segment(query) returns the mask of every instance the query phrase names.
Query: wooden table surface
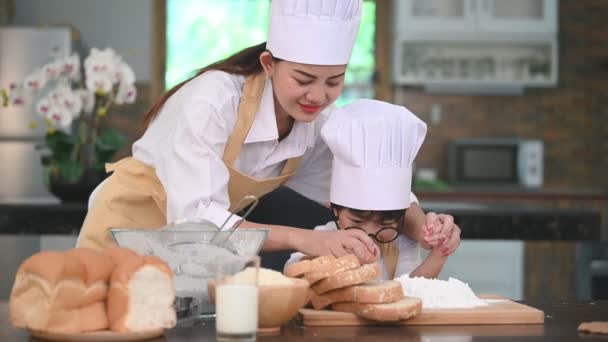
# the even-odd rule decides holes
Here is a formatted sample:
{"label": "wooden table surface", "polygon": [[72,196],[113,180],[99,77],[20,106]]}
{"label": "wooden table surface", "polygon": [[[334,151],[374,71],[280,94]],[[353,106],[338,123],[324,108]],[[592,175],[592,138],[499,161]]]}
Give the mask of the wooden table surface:
{"label": "wooden table surface", "polygon": [[[580,341],[608,341],[608,335],[592,335],[577,332],[577,327],[581,322],[602,320],[608,322],[608,301],[597,301],[593,302],[570,302],[547,304],[525,303],[545,311],[545,325],[490,325],[428,326],[378,326],[356,327],[303,327],[292,321],[279,335],[258,336],[258,341],[309,341],[313,340],[324,341],[460,341]],[[215,341],[215,327],[213,323],[191,327],[180,327],[170,330],[164,336],[149,341],[160,342],[186,342]],[[8,306],[6,302],[0,302],[0,342],[37,342],[41,340],[30,336],[27,331],[13,328],[9,323]]]}

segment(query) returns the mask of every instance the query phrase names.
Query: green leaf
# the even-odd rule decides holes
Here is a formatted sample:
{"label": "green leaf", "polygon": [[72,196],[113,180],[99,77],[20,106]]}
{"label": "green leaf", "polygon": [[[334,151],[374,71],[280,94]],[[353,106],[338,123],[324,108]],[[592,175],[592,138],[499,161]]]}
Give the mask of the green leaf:
{"label": "green leaf", "polygon": [[68,162],[73,151],[77,144],[77,139],[73,136],[60,131],[56,131],[53,133],[48,133],[46,136],[46,146],[50,149],[54,159],[60,162]]}
{"label": "green leaf", "polygon": [[124,146],[127,141],[127,138],[116,130],[111,128],[104,130],[102,134],[98,137],[95,144],[95,148],[97,156],[97,161],[103,165],[107,162],[109,162],[113,155]]}
{"label": "green leaf", "polygon": [[83,165],[77,162],[58,162],[59,174],[60,178],[64,180],[69,183],[75,183],[79,181],[84,173],[85,169]]}

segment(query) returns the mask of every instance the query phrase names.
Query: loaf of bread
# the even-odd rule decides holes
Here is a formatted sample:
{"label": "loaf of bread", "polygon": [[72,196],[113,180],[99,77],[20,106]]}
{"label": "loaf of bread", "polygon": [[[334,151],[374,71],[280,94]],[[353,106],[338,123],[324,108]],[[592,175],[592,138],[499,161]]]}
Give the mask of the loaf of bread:
{"label": "loaf of bread", "polygon": [[23,262],[18,269],[10,296],[9,308],[11,323],[17,327],[43,331],[66,333],[72,333],[80,331],[77,326],[61,323],[64,313],[68,316],[67,321],[75,317],[75,311],[82,303],[87,291],[86,282],[86,267],[74,257],[58,252],[41,252],[30,257]]}
{"label": "loaf of bread", "polygon": [[419,298],[411,297],[406,297],[396,302],[379,304],[369,304],[353,302],[344,302],[332,304],[332,309],[336,311],[346,312],[350,312],[367,319],[385,322],[394,322],[411,318],[420,313],[422,309],[422,302]]}
{"label": "loaf of bread", "polygon": [[300,277],[309,272],[316,271],[323,272],[334,268],[336,259],[333,255],[327,255],[323,256],[320,256],[312,259],[306,258],[297,262],[285,266],[284,272],[285,276],[290,277]]}
{"label": "loaf of bread", "polygon": [[64,252],[40,252],[27,259],[19,266],[9,300],[10,321],[15,327],[44,332],[73,334],[108,329],[110,325],[110,309],[113,315],[114,329],[121,332],[168,328],[175,324],[175,313],[172,306],[174,295],[172,274],[165,262],[153,257],[142,257],[130,250],[123,248],[115,248],[102,252],[86,248],[77,248]]}
{"label": "loaf of bread", "polygon": [[114,267],[114,263],[111,257],[99,251],[89,248],[75,248],[65,252],[67,255],[75,257],[79,261],[85,266],[85,275],[86,293],[79,306],[86,306],[105,300],[107,296],[109,279]]}
{"label": "loaf of bread", "polygon": [[148,256],[129,258],[117,266],[112,273],[107,303],[108,319],[111,331],[120,332],[134,332],[173,327],[176,322],[176,315],[173,305],[175,292],[172,281],[173,274],[167,264],[157,257]]}
{"label": "loaf of bread", "polygon": [[374,263],[370,264],[367,264],[360,267],[333,275],[323,279],[310,287],[319,295],[323,294],[329,291],[354,285],[362,284],[372,280],[380,276],[381,274],[381,270],[378,263]]}
{"label": "loaf of bread", "polygon": [[311,296],[311,301],[313,308],[320,310],[334,303],[343,302],[352,302],[378,304],[379,303],[389,303],[399,301],[405,297],[400,282],[396,281],[374,281],[363,284],[351,286],[330,291],[321,295],[317,295],[313,290]]}
{"label": "loaf of bread", "polygon": [[337,274],[343,272],[360,267],[361,265],[357,257],[353,254],[348,254],[328,263],[331,267],[327,269],[323,270],[313,270],[304,274],[304,278],[311,284],[313,284],[320,280]]}

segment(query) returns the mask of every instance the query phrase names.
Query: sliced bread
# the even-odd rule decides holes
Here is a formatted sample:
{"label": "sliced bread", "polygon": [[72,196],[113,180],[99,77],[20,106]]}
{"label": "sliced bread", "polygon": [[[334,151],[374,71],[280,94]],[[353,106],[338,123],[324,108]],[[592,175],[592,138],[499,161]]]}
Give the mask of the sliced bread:
{"label": "sliced bread", "polygon": [[336,259],[333,255],[326,255],[324,256],[320,256],[313,259],[304,259],[300,261],[287,265],[284,270],[284,275],[288,277],[302,277],[305,273],[315,271],[326,271],[331,269],[335,267],[335,263]]}
{"label": "sliced bread", "polygon": [[333,267],[329,269],[323,270],[314,270],[310,272],[305,273],[304,278],[311,284],[313,284],[320,280],[339,273],[360,267],[361,265],[357,257],[353,254],[348,254],[336,259],[333,263]]}
{"label": "sliced bread", "polygon": [[396,281],[373,281],[363,284],[342,288],[330,291],[321,295],[317,295],[313,290],[311,296],[311,301],[313,308],[320,310],[334,303],[341,302],[375,303],[389,303],[398,301],[404,298],[403,290],[400,282]]}
{"label": "sliced bread", "polygon": [[312,288],[318,295],[323,294],[332,290],[365,283],[374,279],[381,275],[381,270],[378,263],[373,263],[371,264],[367,264],[360,267],[333,275],[323,279],[311,286]]}
{"label": "sliced bread", "polygon": [[419,298],[411,297],[405,297],[399,301],[391,303],[373,304],[368,304],[352,302],[344,302],[332,304],[332,309],[336,311],[346,312],[350,312],[364,318],[376,321],[389,322],[394,322],[411,318],[419,314],[422,309],[422,302]]}

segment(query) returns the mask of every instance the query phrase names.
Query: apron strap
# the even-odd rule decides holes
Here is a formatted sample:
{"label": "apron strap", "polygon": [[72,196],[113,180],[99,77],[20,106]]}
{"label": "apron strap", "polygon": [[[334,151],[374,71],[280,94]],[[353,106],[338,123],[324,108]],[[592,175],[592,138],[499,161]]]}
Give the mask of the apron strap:
{"label": "apron strap", "polygon": [[239,105],[236,124],[231,135],[228,139],[223,157],[224,163],[228,165],[233,166],[240,152],[245,139],[249,131],[253,124],[261,100],[265,85],[265,73],[262,72],[255,75],[248,76],[245,81],[243,92]]}

